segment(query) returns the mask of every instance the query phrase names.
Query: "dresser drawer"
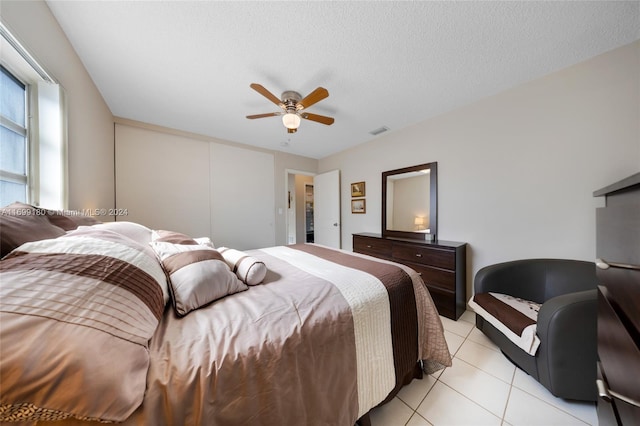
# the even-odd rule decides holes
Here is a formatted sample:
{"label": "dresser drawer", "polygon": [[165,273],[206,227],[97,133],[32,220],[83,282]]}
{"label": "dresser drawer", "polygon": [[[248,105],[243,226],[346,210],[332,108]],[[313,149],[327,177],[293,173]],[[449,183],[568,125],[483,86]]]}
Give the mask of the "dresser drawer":
{"label": "dresser drawer", "polygon": [[388,240],[376,238],[372,238],[361,236],[353,236],[353,248],[355,252],[372,255],[378,257],[391,258],[392,252],[392,242]]}
{"label": "dresser drawer", "polygon": [[466,243],[447,241],[430,242],[422,240],[414,240],[382,237],[380,234],[362,233],[353,235],[353,248],[354,252],[368,255],[406,265],[420,274],[430,292],[439,313],[444,316],[456,320],[461,316],[465,309],[466,303]]}
{"label": "dresser drawer", "polygon": [[630,323],[636,330],[640,330],[640,316],[638,312],[640,305],[640,269],[632,269],[612,266],[606,269],[596,268],[597,277],[600,283],[607,288],[609,300],[614,302],[615,308],[617,315],[621,317],[623,322]]}
{"label": "dresser drawer", "polygon": [[451,291],[456,291],[456,277],[455,272],[427,266],[410,262],[405,262],[405,264],[413,269],[420,274],[423,281],[429,286],[434,286]]}
{"label": "dresser drawer", "polygon": [[635,401],[640,401],[640,389],[637,374],[630,373],[640,371],[640,349],[635,341],[637,337],[632,335],[609,302],[609,293],[605,287],[598,286],[598,322],[597,327],[598,355],[601,362],[602,373],[606,379],[610,390]]}
{"label": "dresser drawer", "polygon": [[[598,424],[603,426],[608,425],[617,425],[615,410],[613,400],[608,398],[604,398],[600,393],[597,402],[597,410]],[[597,380],[602,382],[606,387],[606,380],[602,374],[600,362],[597,362]]]}
{"label": "dresser drawer", "polygon": [[433,300],[439,314],[440,315],[456,320],[457,320],[458,316],[456,314],[456,293],[427,285],[428,290]]}
{"label": "dresser drawer", "polygon": [[608,200],[606,208],[596,208],[596,256],[607,262],[614,262],[633,265],[640,265],[640,230],[640,196],[636,195],[633,200],[630,193],[625,200],[625,204],[617,205]]}
{"label": "dresser drawer", "polygon": [[431,247],[424,247],[400,243],[393,243],[392,258],[415,263],[426,264],[432,266],[451,270],[455,270],[455,252],[450,250],[442,249]]}

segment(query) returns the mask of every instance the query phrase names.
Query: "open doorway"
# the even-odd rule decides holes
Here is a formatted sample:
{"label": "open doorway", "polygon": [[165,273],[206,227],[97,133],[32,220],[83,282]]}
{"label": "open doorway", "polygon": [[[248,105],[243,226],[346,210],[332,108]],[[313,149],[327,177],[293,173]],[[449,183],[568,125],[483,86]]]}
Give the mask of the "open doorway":
{"label": "open doorway", "polygon": [[313,243],[314,241],[314,188],[313,184],[305,183],[305,188],[304,192],[305,200],[305,227],[306,243]]}
{"label": "open doorway", "polygon": [[[288,207],[286,216],[287,244],[303,243],[307,242],[308,230],[313,230],[312,238],[314,243],[336,248],[341,248],[341,236],[340,187],[340,170],[334,170],[318,174],[291,170],[287,170],[285,175],[286,181],[286,188],[284,196],[288,197],[287,203]],[[310,186],[314,189],[307,197],[307,190]],[[311,207],[310,212],[308,221],[306,207]],[[307,204],[306,200],[310,201],[311,205]]]}
{"label": "open doorway", "polygon": [[314,203],[313,178],[315,173],[301,171],[287,170],[286,180],[287,184],[286,193],[288,198],[287,201],[287,244],[292,244],[310,242],[314,242],[315,238],[313,221]]}

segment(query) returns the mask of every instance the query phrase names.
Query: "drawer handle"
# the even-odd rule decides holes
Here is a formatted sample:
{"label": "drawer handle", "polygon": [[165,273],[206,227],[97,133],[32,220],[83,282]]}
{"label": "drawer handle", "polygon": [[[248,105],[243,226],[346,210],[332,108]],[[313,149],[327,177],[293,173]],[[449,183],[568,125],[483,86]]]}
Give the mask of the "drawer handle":
{"label": "drawer handle", "polygon": [[611,403],[612,399],[610,394],[606,385],[602,380],[598,379],[597,378],[596,383],[598,394],[598,396],[608,403]]}
{"label": "drawer handle", "polygon": [[422,256],[422,254],[418,253],[417,252],[416,257],[421,258]]}
{"label": "drawer handle", "polygon": [[372,246],[370,245],[365,246],[368,248],[372,248]]}
{"label": "drawer handle", "polygon": [[600,269],[605,270],[611,267],[621,268],[623,269],[640,270],[640,266],[638,265],[634,265],[623,263],[609,262],[602,260],[604,259],[597,258],[595,261],[596,266]]}
{"label": "drawer handle", "polygon": [[636,401],[631,398],[625,396],[616,392],[609,390],[605,382],[601,379],[597,379],[596,384],[599,396],[605,401],[609,403],[612,401],[612,396],[628,404],[632,405],[636,407],[640,407],[640,402]]}

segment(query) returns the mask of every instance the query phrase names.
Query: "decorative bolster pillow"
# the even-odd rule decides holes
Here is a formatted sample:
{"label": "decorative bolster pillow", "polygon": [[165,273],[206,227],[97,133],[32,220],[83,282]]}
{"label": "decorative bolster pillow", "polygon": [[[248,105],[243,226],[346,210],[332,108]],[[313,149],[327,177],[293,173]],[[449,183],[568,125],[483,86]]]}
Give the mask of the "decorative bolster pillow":
{"label": "decorative bolster pillow", "polygon": [[224,247],[221,247],[217,249],[231,269],[246,285],[256,285],[261,283],[265,277],[267,272],[267,267],[263,262],[241,251]]}

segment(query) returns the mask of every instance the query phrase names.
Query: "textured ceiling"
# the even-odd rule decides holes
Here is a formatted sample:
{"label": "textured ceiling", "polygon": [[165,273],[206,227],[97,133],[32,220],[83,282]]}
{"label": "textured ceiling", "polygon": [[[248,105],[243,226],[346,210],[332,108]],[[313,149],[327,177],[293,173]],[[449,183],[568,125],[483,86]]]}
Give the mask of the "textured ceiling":
{"label": "textured ceiling", "polygon": [[[319,159],[374,138],[369,132],[384,125],[390,129],[389,133],[563,68],[640,38],[640,2],[344,2],[229,2],[51,1],[47,2],[115,116]],[[278,96],[287,89],[306,95],[320,85],[328,89],[330,97],[310,107],[307,111],[336,118],[332,127],[304,120],[296,134],[288,135],[279,117],[247,120],[246,115],[279,111],[277,107],[248,86],[256,81]]]}

